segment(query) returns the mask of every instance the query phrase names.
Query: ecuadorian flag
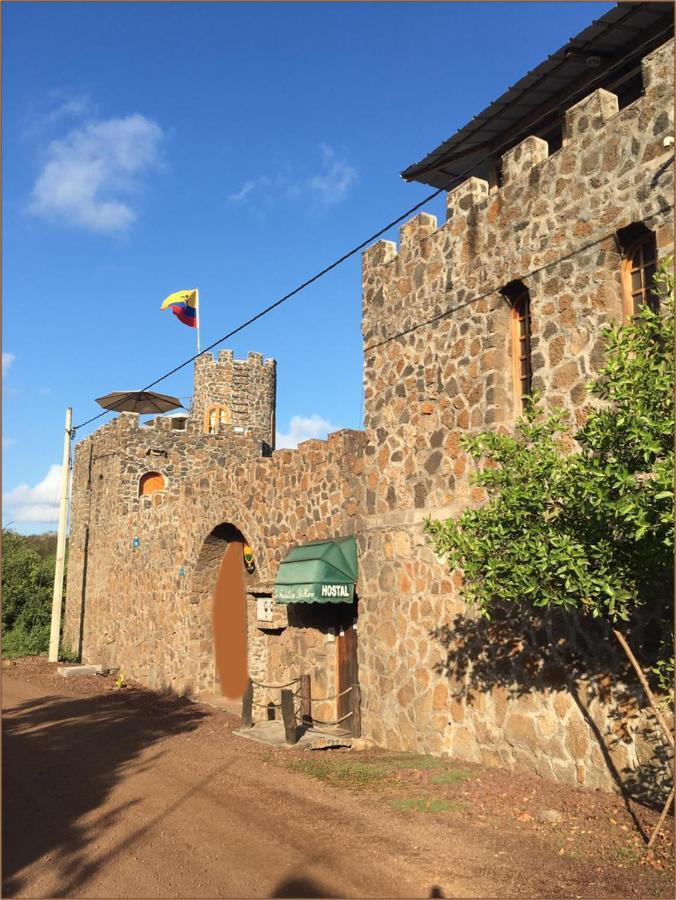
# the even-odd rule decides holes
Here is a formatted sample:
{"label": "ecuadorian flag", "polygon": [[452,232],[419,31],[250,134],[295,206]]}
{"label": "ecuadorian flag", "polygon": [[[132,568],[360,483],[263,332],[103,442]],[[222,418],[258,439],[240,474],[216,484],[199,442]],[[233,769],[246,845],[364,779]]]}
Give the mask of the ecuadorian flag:
{"label": "ecuadorian flag", "polygon": [[198,307],[198,293],[197,289],[180,291],[171,294],[162,302],[161,311],[170,308],[176,317],[184,324],[190,327],[197,327]]}

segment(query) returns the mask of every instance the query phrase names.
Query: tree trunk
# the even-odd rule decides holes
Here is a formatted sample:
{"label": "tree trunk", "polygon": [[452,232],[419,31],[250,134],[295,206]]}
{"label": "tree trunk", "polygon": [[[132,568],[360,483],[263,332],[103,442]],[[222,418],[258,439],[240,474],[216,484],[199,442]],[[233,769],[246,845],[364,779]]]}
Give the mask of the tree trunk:
{"label": "tree trunk", "polygon": [[611,626],[613,633],[625,652],[640,681],[652,710],[667,740],[672,748],[674,748],[674,737],[672,732],[669,728],[662,715],[657,702],[650,688],[644,672],[628,644],[623,634],[617,629]]}

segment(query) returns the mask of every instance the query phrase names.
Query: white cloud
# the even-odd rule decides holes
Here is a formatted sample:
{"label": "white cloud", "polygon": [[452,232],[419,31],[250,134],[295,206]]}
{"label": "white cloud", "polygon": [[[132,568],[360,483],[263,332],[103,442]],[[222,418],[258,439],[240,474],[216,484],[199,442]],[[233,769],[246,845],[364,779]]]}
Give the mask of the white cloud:
{"label": "white cloud", "polygon": [[36,138],[50,129],[66,120],[80,119],[86,116],[92,116],[95,112],[95,107],[88,95],[81,93],[77,94],[62,88],[56,88],[48,92],[47,96],[39,101],[26,115],[26,122],[22,133],[25,138]]}
{"label": "white cloud", "polygon": [[276,449],[294,448],[303,441],[314,438],[325,438],[329,432],[335,431],[336,427],[327,420],[315,413],[308,417],[296,415],[292,417],[288,433],[277,432],[276,439]]}
{"label": "white cloud", "polygon": [[15,355],[11,353],[7,352],[2,352],[2,372],[3,376],[6,375],[10,367],[15,360]]}
{"label": "white cloud", "polygon": [[244,184],[240,190],[230,195],[229,194],[229,199],[235,201],[241,201],[253,190],[257,183],[257,180],[247,180]]}
{"label": "white cloud", "polygon": [[322,144],[320,148],[323,161],[323,172],[312,177],[309,181],[309,186],[320,198],[323,203],[330,205],[340,200],[346,193],[357,177],[356,169],[344,161],[336,157],[335,151],[328,145]]}
{"label": "white cloud", "polygon": [[137,217],[136,211],[119,196],[132,195],[138,186],[138,176],[159,166],[159,148],[164,135],[160,126],[138,113],[126,117],[97,122],[72,130],[64,139],[51,142],[47,150],[47,160],[33,187],[30,209],[35,215],[54,221],[62,221],[99,232],[112,232],[126,229]]}
{"label": "white cloud", "polygon": [[239,190],[230,194],[228,200],[239,203],[249,198],[257,204],[268,203],[277,198],[293,199],[304,198],[314,200],[324,207],[329,206],[343,199],[357,178],[357,170],[345,160],[338,157],[333,149],[329,145],[321,144],[319,148],[322,163],[320,171],[309,175],[301,172],[285,171],[272,176],[265,174],[246,181]]}
{"label": "white cloud", "polygon": [[3,494],[3,516],[7,519],[18,523],[23,522],[36,522],[45,523],[54,522],[58,519],[59,503],[58,497],[60,480],[61,466],[54,463],[50,468],[45,478],[33,487],[23,483],[7,493]]}

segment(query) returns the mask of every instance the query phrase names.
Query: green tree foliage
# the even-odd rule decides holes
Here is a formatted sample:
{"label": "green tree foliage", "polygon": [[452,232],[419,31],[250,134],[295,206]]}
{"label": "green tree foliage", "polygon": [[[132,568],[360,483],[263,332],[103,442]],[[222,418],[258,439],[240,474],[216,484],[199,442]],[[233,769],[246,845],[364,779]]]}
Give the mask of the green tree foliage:
{"label": "green tree foliage", "polygon": [[674,526],[673,451],[674,333],[673,312],[673,280],[668,259],[655,277],[662,304],[659,314],[646,307],[632,324],[608,327],[606,363],[589,391],[601,402],[590,413],[583,427],[573,432],[563,411],[544,416],[536,396],[512,434],[486,432],[464,439],[465,449],[479,461],[473,481],[486,490],[487,500],[480,508],[466,510],[459,518],[425,523],[436,551],[463,573],[463,597],[487,617],[496,603],[582,611],[621,627],[642,607],[661,619],[665,641],[661,660],[652,672],[667,686],[673,669],[673,617],[671,613]]}
{"label": "green tree foliage", "polygon": [[24,536],[3,528],[2,537],[2,601],[3,655],[7,657],[26,655],[35,655],[48,651],[49,644],[55,557],[55,537],[51,535]]}

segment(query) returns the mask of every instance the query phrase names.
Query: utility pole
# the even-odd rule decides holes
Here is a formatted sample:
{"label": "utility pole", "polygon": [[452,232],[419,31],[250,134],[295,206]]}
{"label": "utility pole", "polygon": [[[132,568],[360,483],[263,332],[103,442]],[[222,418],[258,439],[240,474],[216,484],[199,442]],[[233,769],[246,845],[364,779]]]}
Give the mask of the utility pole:
{"label": "utility pole", "polygon": [[59,522],[57,540],[55,572],[48,662],[57,662],[58,658],[62,604],[65,556],[65,544],[68,510],[68,495],[72,413],[72,408],[68,407],[66,412],[63,457],[61,473]]}

